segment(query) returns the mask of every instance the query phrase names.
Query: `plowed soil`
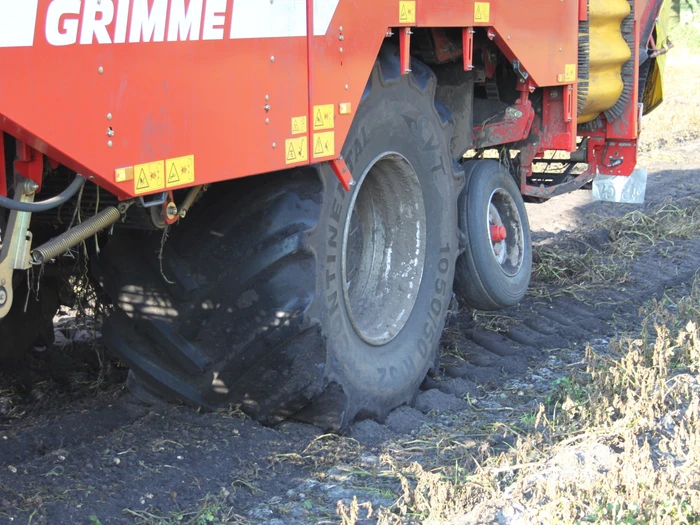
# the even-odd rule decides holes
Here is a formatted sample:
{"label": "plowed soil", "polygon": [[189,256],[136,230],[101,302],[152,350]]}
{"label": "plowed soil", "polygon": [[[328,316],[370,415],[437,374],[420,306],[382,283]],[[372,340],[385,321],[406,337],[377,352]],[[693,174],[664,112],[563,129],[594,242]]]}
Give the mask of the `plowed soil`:
{"label": "plowed soil", "polygon": [[[61,346],[32,354],[30,378],[18,382],[16,372],[5,371],[0,381],[0,523],[45,524],[201,524],[234,523],[304,524],[341,523],[336,510],[339,500],[348,505],[352,498],[391,510],[402,490],[398,479],[378,468],[383,456],[420,462],[427,469],[458,457],[466,468],[477,468],[469,459],[485,448],[509,447],[511,438],[499,431],[499,424],[515,424],[534,411],[558,383],[580,365],[587,344],[603,351],[611,338],[639,326],[639,307],[671,289],[689,285],[700,267],[700,238],[662,240],[638,254],[632,254],[624,275],[606,287],[583,287],[573,295],[549,283],[534,283],[533,292],[520,306],[494,315],[453,307],[443,338],[440,374],[427,379],[413,406],[398,407],[384,422],[358,421],[345,436],[328,436],[312,426],[290,421],[269,429],[245,418],[236,408],[218,413],[201,413],[185,406],[144,406],[123,388],[126,371],[92,342],[90,331],[70,323],[70,315],[63,315]],[[691,157],[700,145],[696,140],[669,153],[673,161],[642,160],[650,172],[645,205],[626,205],[592,202],[586,189],[540,204],[528,205],[534,242],[539,247],[570,249],[572,242],[595,251],[610,240],[608,231],[594,228],[583,239],[574,232],[598,223],[602,217],[621,216],[635,209],[644,211],[688,197],[700,198],[700,166]],[[21,385],[31,382],[31,392]],[[374,517],[359,522],[374,523]]]}

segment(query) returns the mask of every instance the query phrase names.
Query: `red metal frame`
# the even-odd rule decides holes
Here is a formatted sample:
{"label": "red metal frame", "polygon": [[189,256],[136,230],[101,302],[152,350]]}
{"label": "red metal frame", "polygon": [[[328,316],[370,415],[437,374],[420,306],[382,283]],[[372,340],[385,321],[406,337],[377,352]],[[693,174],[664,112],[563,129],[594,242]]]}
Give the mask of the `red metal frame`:
{"label": "red metal frame", "polygon": [[343,187],[346,191],[349,191],[351,186],[356,185],[352,175],[343,158],[340,157],[331,161],[330,160],[330,165],[336,176],[341,183]]}
{"label": "red metal frame", "polygon": [[7,183],[6,162],[4,140],[4,136],[0,131],[0,196],[7,196],[8,193],[7,188]]}
{"label": "red metal frame", "polygon": [[561,87],[545,88],[544,93],[542,113],[542,126],[543,132],[540,138],[539,151],[543,152],[547,150],[558,150],[573,151],[576,146],[576,133],[570,124],[576,119],[572,109],[573,101],[573,92],[569,86]]}
{"label": "red metal frame", "polygon": [[410,65],[410,39],[412,32],[410,27],[403,27],[399,29],[400,53],[400,60],[401,74],[405,75],[411,72]]}
{"label": "red metal frame", "polygon": [[529,99],[529,91],[535,87],[528,82],[517,86],[521,93],[517,103],[507,108],[503,114],[491,120],[486,125],[474,127],[473,144],[476,149],[490,148],[498,145],[518,142],[528,138],[536,114]]}
{"label": "red metal frame", "polygon": [[14,162],[14,170],[20,175],[25,178],[33,180],[38,186],[38,191],[40,191],[42,183],[44,167],[44,158],[42,154],[24,142],[17,141],[16,148],[16,152],[17,158]]}
{"label": "red metal frame", "polygon": [[465,71],[470,71],[474,69],[473,57],[474,41],[474,36],[475,30],[471,27],[467,27],[462,30],[463,59],[463,66]]}
{"label": "red metal frame", "polygon": [[637,165],[637,140],[615,140],[599,133],[589,134],[587,159],[589,159],[589,171],[593,174],[599,173],[609,175],[630,176]]}
{"label": "red metal frame", "polygon": [[[207,1],[193,17],[199,24],[174,26],[174,1],[160,14],[154,10],[155,0],[82,2],[80,13],[60,13],[61,2],[36,0],[18,3],[30,11],[36,3],[32,29],[10,46],[0,38],[0,63],[5,71],[12,71],[12,82],[0,82],[0,128],[25,144],[17,169],[40,184],[44,155],[85,175],[122,199],[338,159],[388,26],[399,29],[404,69],[409,69],[411,28],[462,28],[465,49],[473,48],[473,29],[485,28],[493,42],[511,61],[517,59],[527,75],[528,89],[551,87],[564,95],[561,112],[552,101],[540,124],[548,138],[542,142],[571,150],[576,140],[575,84],[560,82],[567,65],[577,63],[578,25],[585,1],[545,3],[534,0],[521,0],[516,10],[508,0],[477,2],[470,0],[307,0],[305,7],[297,2]],[[534,123],[527,97],[517,105],[528,118],[490,124],[492,137],[500,134],[504,140],[521,140]],[[637,133],[637,106],[632,102],[621,119],[607,125],[603,136],[632,143]],[[153,175],[139,188],[139,178],[117,182],[116,170],[141,166]],[[152,24],[137,25],[135,12],[119,11],[126,5],[145,5]],[[168,167],[191,166],[194,176],[170,182]],[[651,1],[638,0],[640,18]],[[474,64],[467,51],[463,56],[466,70]],[[195,9],[198,3],[187,0],[185,9]]]}

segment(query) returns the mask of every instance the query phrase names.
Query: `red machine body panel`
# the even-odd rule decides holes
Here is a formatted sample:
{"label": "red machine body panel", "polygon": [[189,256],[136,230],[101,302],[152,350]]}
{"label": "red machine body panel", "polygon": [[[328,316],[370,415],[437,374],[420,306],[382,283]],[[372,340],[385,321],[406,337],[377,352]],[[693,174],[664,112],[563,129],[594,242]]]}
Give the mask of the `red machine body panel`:
{"label": "red machine body panel", "polygon": [[[509,59],[518,59],[537,86],[542,87],[574,82],[578,48],[578,18],[579,2],[574,0],[554,0],[518,2],[467,2],[460,0],[417,0],[418,26],[433,27],[491,27],[499,46]],[[569,67],[569,80],[558,77],[565,74],[567,63]]]}
{"label": "red machine body panel", "polygon": [[572,86],[576,81],[578,1],[570,0],[477,2],[452,0],[127,0],[0,0],[0,64],[8,74],[0,82],[0,128],[54,159],[87,176],[122,199],[279,170],[338,157],[380,47],[391,27],[485,27],[509,58],[518,60],[534,86]]}
{"label": "red machine body panel", "polygon": [[[166,160],[194,155],[196,179],[180,186],[211,182],[285,168],[283,149],[284,136],[291,136],[290,116],[306,116],[308,103],[307,47],[305,9],[298,10],[301,22],[280,29],[300,36],[281,38],[229,38],[246,30],[233,24],[226,1],[189,1],[190,18],[195,21],[191,31],[184,34],[174,24],[173,3],[154,0],[147,5],[153,24],[143,23],[138,31],[135,12],[140,0],[131,3],[105,0],[97,7],[112,10],[99,13],[112,23],[92,31],[86,27],[93,17],[97,0],[74,2],[42,0],[38,2],[33,46],[0,48],[0,62],[6,71],[12,71],[12,81],[0,81],[1,126],[13,135],[21,128],[20,139],[31,135],[30,145],[80,172],[96,177],[98,182],[121,197],[158,192],[171,188],[164,173]],[[148,189],[139,190],[138,169],[133,180],[115,183],[115,168],[153,164],[147,174]],[[118,36],[119,17],[128,17],[127,29]],[[55,21],[51,9],[58,5],[62,15]],[[255,17],[243,11],[240,15],[252,22]],[[290,10],[283,9],[277,16],[285,19]],[[156,11],[159,4],[168,6],[168,11]],[[65,13],[72,5],[79,14]],[[112,43],[125,38],[136,42]]]}

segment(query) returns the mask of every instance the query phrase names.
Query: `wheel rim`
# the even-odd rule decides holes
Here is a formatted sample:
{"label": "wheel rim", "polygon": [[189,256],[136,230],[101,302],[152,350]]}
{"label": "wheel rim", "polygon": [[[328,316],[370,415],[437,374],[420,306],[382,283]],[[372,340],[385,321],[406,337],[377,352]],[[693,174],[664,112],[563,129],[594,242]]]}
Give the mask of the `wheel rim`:
{"label": "wheel rim", "polygon": [[520,269],[523,263],[524,249],[523,230],[521,217],[514,200],[506,190],[499,188],[492,192],[487,210],[487,234],[491,247],[492,254],[502,271],[509,276],[514,276]]}
{"label": "wheel rim", "polygon": [[410,163],[399,153],[385,153],[376,158],[360,177],[351,201],[349,213],[345,224],[341,260],[345,304],[352,324],[358,335],[369,344],[377,346],[385,344],[394,339],[406,324],[415,304],[425,266],[426,220],[425,207],[418,177]]}

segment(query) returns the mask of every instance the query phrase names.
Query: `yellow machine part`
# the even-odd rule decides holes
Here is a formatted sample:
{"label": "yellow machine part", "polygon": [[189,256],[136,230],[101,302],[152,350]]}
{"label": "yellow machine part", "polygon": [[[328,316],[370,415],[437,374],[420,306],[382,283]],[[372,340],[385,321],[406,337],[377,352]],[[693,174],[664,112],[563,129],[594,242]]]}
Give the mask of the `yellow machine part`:
{"label": "yellow machine part", "polygon": [[[666,54],[660,54],[654,59],[654,63],[651,65],[645,89],[643,93],[644,114],[647,114],[660,105],[663,100],[663,85],[662,81],[666,63]],[[655,40],[657,49],[667,48],[669,44],[668,41],[668,35],[671,7],[672,2],[669,0],[665,0],[662,5],[655,29]]]}
{"label": "yellow machine part", "polygon": [[582,109],[579,113],[578,122],[585,123],[594,120],[598,115],[614,106],[622,94],[624,86],[621,74],[622,67],[631,56],[631,52],[621,33],[621,23],[630,13],[630,6],[627,0],[589,0],[589,20],[590,42],[588,92]]}

